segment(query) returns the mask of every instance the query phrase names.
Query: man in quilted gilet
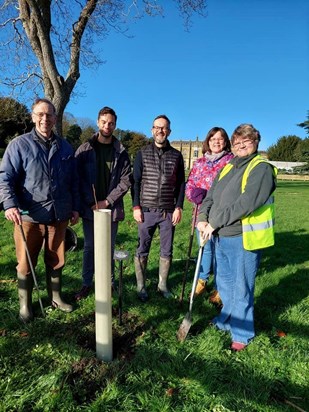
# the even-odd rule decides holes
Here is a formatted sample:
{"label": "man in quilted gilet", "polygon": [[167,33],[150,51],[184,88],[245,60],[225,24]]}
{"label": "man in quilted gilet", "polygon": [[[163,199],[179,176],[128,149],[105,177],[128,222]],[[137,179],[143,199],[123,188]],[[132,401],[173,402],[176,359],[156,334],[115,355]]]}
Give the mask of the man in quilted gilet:
{"label": "man in quilted gilet", "polygon": [[148,301],[148,294],[146,288],[146,270],[149,253],[154,233],[158,226],[160,237],[160,254],[158,291],[164,298],[169,298],[173,295],[167,286],[167,282],[172,260],[175,226],[181,221],[184,198],[185,179],[183,155],[169,144],[168,137],[171,132],[170,121],[166,115],[159,115],[154,119],[152,129],[153,142],[141,149],[138,153],[134,162],[133,173],[134,184],[133,189],[133,215],[138,225],[138,246],[134,257],[138,298],[143,302]]}

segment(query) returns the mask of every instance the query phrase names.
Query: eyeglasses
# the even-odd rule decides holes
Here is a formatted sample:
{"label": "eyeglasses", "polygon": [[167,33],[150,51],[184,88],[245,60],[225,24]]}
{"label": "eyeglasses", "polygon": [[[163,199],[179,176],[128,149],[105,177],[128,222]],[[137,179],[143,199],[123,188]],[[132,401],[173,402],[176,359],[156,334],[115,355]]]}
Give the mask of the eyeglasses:
{"label": "eyeglasses", "polygon": [[152,127],[155,131],[159,131],[164,130],[162,131],[166,132],[170,130],[168,127],[164,127],[154,126]]}
{"label": "eyeglasses", "polygon": [[224,142],[224,138],[222,137],[218,138],[210,138],[209,141],[210,143],[217,142]]}
{"label": "eyeglasses", "polygon": [[256,143],[256,140],[246,139],[247,140],[243,140],[239,142],[233,144],[233,147],[237,149],[241,146],[248,146],[254,143],[255,141]]}
{"label": "eyeglasses", "polygon": [[40,119],[42,119],[45,115],[48,120],[54,117],[55,115],[56,114],[52,114],[40,112],[39,113],[33,112],[34,116],[35,115]]}

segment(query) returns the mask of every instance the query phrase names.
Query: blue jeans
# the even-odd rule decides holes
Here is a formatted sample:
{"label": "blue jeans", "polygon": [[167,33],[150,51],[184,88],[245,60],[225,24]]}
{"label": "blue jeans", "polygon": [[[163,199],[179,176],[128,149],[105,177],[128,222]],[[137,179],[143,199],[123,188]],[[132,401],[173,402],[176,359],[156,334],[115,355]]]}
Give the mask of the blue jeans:
{"label": "blue jeans", "polygon": [[[202,257],[200,270],[199,275],[199,279],[206,281],[208,280],[211,272],[213,272],[215,279],[215,289],[216,287],[216,269],[215,250],[215,246],[213,238],[211,238],[206,244],[204,248]],[[196,228],[196,232],[198,244],[200,247],[200,233]]]}
{"label": "blue jeans", "polygon": [[[92,286],[93,279],[94,273],[94,221],[91,219],[87,219],[83,218],[82,223],[83,221],[84,242],[83,261],[82,270],[83,286]],[[118,227],[118,222],[111,222],[111,251],[112,273],[112,279],[114,275],[114,262],[113,258],[116,238]]]}
{"label": "blue jeans", "polygon": [[255,278],[259,264],[261,255],[261,251],[248,251],[244,249],[242,235],[235,237],[214,237],[218,275],[217,278],[217,286],[223,305],[221,312],[218,316],[214,318],[213,322],[218,329],[229,331],[232,337],[232,341],[236,341],[246,344],[255,336],[254,321],[254,294]]}

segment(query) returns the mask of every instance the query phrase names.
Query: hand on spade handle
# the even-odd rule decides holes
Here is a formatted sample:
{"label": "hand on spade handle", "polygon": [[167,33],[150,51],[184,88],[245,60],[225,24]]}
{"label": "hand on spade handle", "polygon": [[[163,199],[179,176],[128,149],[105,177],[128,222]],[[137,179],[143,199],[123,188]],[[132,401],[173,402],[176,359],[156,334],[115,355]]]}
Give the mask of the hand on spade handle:
{"label": "hand on spade handle", "polygon": [[215,229],[207,222],[199,222],[197,225],[197,229],[199,230],[200,234],[200,243],[202,246],[202,242],[205,244],[207,240],[211,239],[212,237],[212,233],[213,233]]}
{"label": "hand on spade handle", "polygon": [[5,215],[6,219],[12,221],[12,222],[18,224],[16,225],[21,225],[21,221],[22,222],[20,210],[17,208],[13,207],[6,210],[5,211]]}

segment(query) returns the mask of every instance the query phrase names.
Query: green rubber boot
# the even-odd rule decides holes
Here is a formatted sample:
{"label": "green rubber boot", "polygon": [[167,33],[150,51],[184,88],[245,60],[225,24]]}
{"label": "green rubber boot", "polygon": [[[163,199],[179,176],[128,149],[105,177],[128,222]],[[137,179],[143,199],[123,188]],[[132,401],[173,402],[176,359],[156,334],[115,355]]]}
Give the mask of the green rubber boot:
{"label": "green rubber boot", "polygon": [[61,294],[62,278],[62,269],[58,269],[54,270],[50,267],[46,267],[46,280],[47,288],[49,299],[53,308],[57,308],[64,312],[68,313],[73,311],[72,305],[68,304],[62,300]]}
{"label": "green rubber boot", "polygon": [[170,258],[166,258],[160,257],[159,270],[159,280],[158,287],[157,289],[159,293],[161,293],[163,297],[168,299],[172,297],[173,295],[169,289],[167,287],[167,281],[171,265],[172,259]]}
{"label": "green rubber boot", "polygon": [[145,287],[146,279],[146,270],[147,266],[148,256],[140,256],[142,257],[135,256],[134,258],[135,270],[137,285],[137,289],[138,299],[142,301],[142,302],[146,302],[148,299],[148,294]]}
{"label": "green rubber boot", "polygon": [[33,317],[32,304],[32,297],[33,285],[34,283],[31,274],[23,275],[17,272],[18,286],[18,293],[20,306],[19,317],[25,323],[33,320],[34,316]]}

